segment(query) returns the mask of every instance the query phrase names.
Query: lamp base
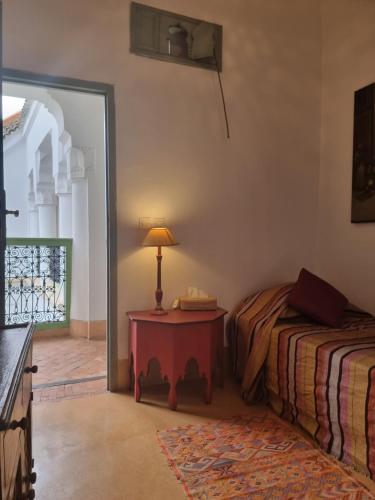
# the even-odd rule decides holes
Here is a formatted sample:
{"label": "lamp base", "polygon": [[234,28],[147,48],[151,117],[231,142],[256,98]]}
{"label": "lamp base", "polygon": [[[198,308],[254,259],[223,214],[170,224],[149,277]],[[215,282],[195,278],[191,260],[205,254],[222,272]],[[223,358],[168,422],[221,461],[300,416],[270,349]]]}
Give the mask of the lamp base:
{"label": "lamp base", "polygon": [[155,309],[150,312],[151,315],[155,315],[159,316],[166,315],[169,313],[163,309]]}

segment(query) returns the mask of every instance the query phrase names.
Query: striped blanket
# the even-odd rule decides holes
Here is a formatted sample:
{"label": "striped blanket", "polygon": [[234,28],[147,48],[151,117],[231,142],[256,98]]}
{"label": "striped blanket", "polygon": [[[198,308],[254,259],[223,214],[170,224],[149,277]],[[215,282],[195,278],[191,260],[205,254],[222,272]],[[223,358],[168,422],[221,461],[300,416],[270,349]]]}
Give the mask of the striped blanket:
{"label": "striped blanket", "polygon": [[254,401],[260,388],[265,386],[270,403],[277,414],[302,426],[320,445],[323,449],[365,474],[375,478],[375,318],[354,308],[347,309],[341,329],[334,329],[315,323],[296,313],[291,317],[286,301],[292,285],[286,284],[257,293],[244,300],[232,314],[229,323],[229,340],[236,377],[242,380],[243,396],[250,401]]}

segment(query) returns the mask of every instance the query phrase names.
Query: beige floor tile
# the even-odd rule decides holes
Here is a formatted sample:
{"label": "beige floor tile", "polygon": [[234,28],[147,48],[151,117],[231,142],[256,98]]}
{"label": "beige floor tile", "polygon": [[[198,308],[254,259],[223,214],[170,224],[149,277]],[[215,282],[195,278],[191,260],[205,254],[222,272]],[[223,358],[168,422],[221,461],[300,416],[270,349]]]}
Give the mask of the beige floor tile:
{"label": "beige floor tile", "polygon": [[[36,490],[38,500],[178,500],[186,498],[182,488],[169,468],[157,442],[156,431],[170,427],[229,417],[250,412],[263,411],[264,407],[246,405],[240,398],[238,386],[228,380],[224,389],[215,388],[212,405],[202,403],[202,395],[196,392],[197,387],[186,384],[180,387],[178,411],[173,412],[166,405],[166,387],[148,389],[141,403],[135,403],[132,394],[104,394],[52,403],[41,403],[34,408],[34,454],[38,478]],[[367,485],[374,486],[370,480]]]}
{"label": "beige floor tile", "polygon": [[149,389],[144,396],[144,402],[135,403],[132,394],[104,394],[52,403],[48,401],[34,406],[34,453],[38,475],[36,490],[38,500],[176,500],[185,498],[182,488],[171,472],[156,440],[156,430],[177,425],[197,422],[218,417],[227,417],[250,410],[240,399],[238,388],[232,384],[224,389],[215,389],[212,405],[203,404],[202,395],[185,387],[180,392],[180,403],[176,413],[168,409],[166,399],[166,387],[159,390]]}

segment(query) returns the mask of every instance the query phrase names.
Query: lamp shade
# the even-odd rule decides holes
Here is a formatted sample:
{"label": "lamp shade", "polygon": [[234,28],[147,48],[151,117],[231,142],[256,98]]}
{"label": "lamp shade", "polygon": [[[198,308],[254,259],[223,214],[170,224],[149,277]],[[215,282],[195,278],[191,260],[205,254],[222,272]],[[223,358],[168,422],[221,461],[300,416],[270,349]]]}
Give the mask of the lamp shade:
{"label": "lamp shade", "polygon": [[144,246],[157,247],[178,245],[178,244],[170,230],[164,227],[156,227],[150,229],[145,238],[142,244]]}

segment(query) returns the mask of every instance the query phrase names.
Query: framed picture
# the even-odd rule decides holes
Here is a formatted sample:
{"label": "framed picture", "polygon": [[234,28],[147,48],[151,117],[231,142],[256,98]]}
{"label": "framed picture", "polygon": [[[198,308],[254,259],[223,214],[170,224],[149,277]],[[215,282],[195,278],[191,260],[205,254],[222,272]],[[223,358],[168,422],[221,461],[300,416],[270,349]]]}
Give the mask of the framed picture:
{"label": "framed picture", "polygon": [[156,59],[199,67],[222,72],[222,26],[204,21],[161,10],[138,3],[131,2],[130,29],[130,51],[135,54]]}
{"label": "framed picture", "polygon": [[352,204],[351,221],[354,223],[367,222],[375,222],[375,83],[355,91],[354,129],[353,154],[352,195]]}

